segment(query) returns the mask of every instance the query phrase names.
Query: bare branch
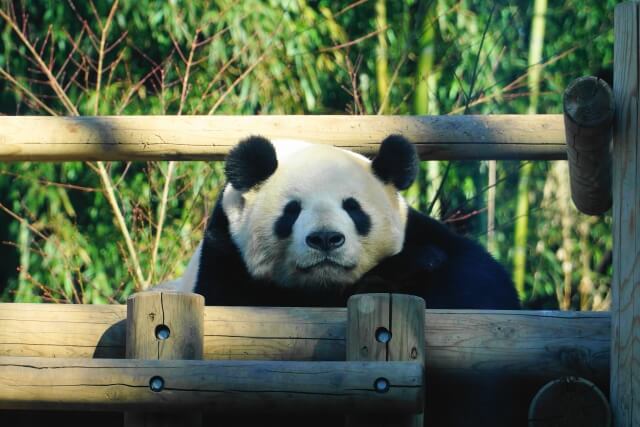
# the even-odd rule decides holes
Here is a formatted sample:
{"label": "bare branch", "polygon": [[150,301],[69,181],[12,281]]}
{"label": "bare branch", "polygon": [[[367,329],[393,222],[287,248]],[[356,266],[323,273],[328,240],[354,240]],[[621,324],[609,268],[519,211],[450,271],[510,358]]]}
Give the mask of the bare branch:
{"label": "bare branch", "polygon": [[386,31],[389,28],[386,25],[385,27],[369,33],[363,36],[353,40],[340,44],[328,47],[322,48],[318,52],[328,52],[345,48],[359,43],[367,39],[375,36],[382,32]]}
{"label": "bare branch", "polygon": [[27,88],[18,82],[14,77],[9,74],[2,68],[0,68],[0,76],[1,76],[11,83],[22,92],[26,95],[40,108],[41,108],[51,115],[55,116],[59,115],[55,111],[50,108],[45,104],[32,92]]}
{"label": "bare branch", "polygon": [[166,209],[168,201],[168,196],[173,174],[175,170],[175,161],[170,161],[169,163],[164,185],[157,224],[156,234],[152,252],[151,262],[151,266],[147,282],[152,284],[153,274],[155,273],[155,269],[159,246],[166,214]]}
{"label": "bare branch", "polygon": [[141,269],[136,250],[134,246],[127,226],[117,201],[111,179],[102,161],[97,162],[98,173],[101,178],[107,200],[111,207],[118,225],[124,238],[133,269],[134,276],[139,284],[144,289],[148,286],[145,280]]}
{"label": "bare branch", "polygon": [[[99,108],[101,84],[103,67],[103,63],[105,52],[106,39],[118,4],[118,0],[115,0],[103,28],[98,18],[99,25],[102,29],[99,49],[98,54],[98,67],[96,81],[96,89],[95,98],[94,115],[99,115]],[[95,13],[95,7],[92,2],[90,2],[92,7]]]}
{"label": "bare branch", "polygon": [[30,52],[37,63],[40,69],[48,79],[52,88],[67,110],[69,114],[76,116],[79,115],[78,110],[68,97],[41,57],[36,51],[33,45],[30,43],[25,34],[9,16],[0,8],[0,16],[5,20],[18,36]]}

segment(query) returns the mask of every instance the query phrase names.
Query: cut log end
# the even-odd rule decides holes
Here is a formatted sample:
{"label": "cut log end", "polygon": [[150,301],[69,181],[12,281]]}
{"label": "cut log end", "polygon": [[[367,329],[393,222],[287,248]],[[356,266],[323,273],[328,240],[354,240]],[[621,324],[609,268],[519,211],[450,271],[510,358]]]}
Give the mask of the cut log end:
{"label": "cut log end", "polygon": [[610,427],[612,419],[610,407],[603,393],[590,381],[577,377],[564,377],[548,383],[540,389],[532,401],[529,412],[529,427],[575,426],[586,427]]}
{"label": "cut log end", "polygon": [[606,126],[610,125],[613,119],[614,109],[614,104],[612,90],[605,81],[593,76],[587,76],[576,79],[572,82],[565,91],[563,99],[564,111],[575,123],[582,127],[591,127]]}

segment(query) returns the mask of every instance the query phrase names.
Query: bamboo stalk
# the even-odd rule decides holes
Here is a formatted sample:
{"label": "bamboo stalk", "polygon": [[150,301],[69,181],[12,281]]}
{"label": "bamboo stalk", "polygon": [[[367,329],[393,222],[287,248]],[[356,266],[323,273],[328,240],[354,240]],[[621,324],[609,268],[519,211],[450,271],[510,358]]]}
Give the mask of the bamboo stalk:
{"label": "bamboo stalk", "polygon": [[387,93],[389,89],[388,54],[388,44],[386,36],[387,22],[387,17],[386,0],[376,0],[375,6],[377,38],[378,43],[376,47],[376,79],[379,107],[378,112],[382,115],[388,106],[388,100]]}
{"label": "bamboo stalk", "polygon": [[[513,272],[513,277],[515,285],[521,300],[525,298],[526,253],[528,240],[529,208],[529,182],[533,167],[533,163],[527,163],[522,166],[519,177],[515,229]],[[536,114],[538,107],[540,88],[542,51],[544,45],[545,23],[545,16],[547,8],[547,0],[535,0],[532,22],[528,61],[530,69],[528,76],[528,85],[530,93],[529,114]]]}

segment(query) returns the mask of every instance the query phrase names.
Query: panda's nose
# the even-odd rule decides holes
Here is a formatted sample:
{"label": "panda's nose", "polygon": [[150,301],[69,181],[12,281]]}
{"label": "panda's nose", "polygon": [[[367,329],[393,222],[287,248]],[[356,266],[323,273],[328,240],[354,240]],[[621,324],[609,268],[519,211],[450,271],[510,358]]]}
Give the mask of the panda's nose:
{"label": "panda's nose", "polygon": [[325,251],[331,251],[336,249],[340,247],[344,244],[345,240],[345,236],[341,233],[333,231],[317,231],[309,234],[306,238],[306,242],[308,246],[314,249]]}

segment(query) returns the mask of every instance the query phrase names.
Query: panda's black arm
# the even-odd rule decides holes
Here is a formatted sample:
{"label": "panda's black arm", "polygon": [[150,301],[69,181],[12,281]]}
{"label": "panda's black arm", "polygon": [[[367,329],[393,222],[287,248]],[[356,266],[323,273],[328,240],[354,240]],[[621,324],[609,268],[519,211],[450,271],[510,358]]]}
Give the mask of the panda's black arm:
{"label": "panda's black arm", "polygon": [[398,254],[383,261],[363,278],[358,287],[360,292],[366,292],[370,289],[386,287],[386,291],[404,292],[423,296],[430,308],[516,309],[520,307],[516,292],[507,271],[478,243],[450,231],[444,224],[410,208],[406,228],[406,236],[402,251]]}

